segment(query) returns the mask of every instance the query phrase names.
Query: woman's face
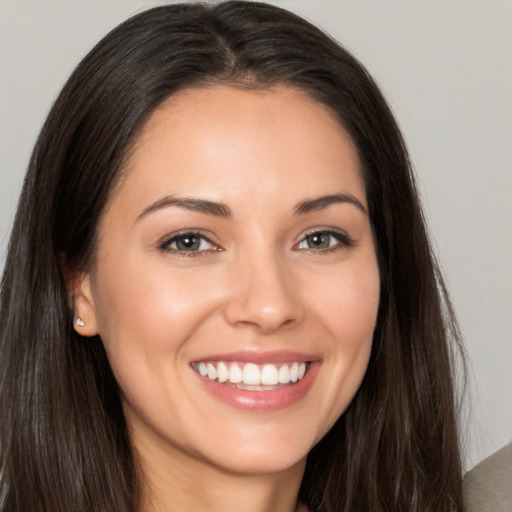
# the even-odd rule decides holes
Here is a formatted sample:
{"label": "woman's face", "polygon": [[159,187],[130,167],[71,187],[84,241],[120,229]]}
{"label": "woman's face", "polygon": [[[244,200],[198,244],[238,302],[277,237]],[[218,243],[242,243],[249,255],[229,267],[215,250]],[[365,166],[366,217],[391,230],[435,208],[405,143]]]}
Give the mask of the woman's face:
{"label": "woman's face", "polygon": [[379,273],[359,161],[351,139],[326,108],[290,88],[276,88],[270,91],[247,91],[221,86],[182,91],[169,99],[147,122],[128,161],[125,177],[109,201],[101,223],[94,267],[83,278],[75,304],[86,325],[78,330],[85,335],[100,334],[122,394],[125,413],[136,450],[144,456],[188,462],[203,463],[237,472],[277,472],[303,463],[309,450],[319,441],[348,406],[360,384],[368,364],[379,299]]}

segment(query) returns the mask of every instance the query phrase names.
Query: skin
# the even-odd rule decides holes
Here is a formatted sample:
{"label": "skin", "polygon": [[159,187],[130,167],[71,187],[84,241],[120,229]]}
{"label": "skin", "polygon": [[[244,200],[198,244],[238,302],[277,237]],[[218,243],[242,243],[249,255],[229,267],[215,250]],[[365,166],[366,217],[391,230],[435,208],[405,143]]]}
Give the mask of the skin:
{"label": "skin", "polygon": [[[124,178],[111,198],[99,226],[99,241],[93,267],[77,279],[74,301],[76,312],[86,324],[75,328],[84,336],[100,335],[123,395],[124,408],[144,482],[144,510],[275,511],[298,511],[297,496],[308,452],[325,434],[352,401],[367,368],[378,306],[380,284],[374,242],[359,161],[352,140],[328,110],[294,89],[281,87],[263,91],[245,91],[222,85],[183,91],[173,96],[148,119],[131,154]],[[319,364],[310,388],[298,402],[279,410],[249,411],[236,408],[208,392],[190,363],[210,355],[238,351],[263,353],[290,350],[314,356]],[[160,202],[165,197],[195,198],[223,204],[231,210],[229,218]],[[207,237],[195,251],[179,251],[175,234],[186,231]],[[317,205],[310,211],[296,213],[299,203],[342,193],[346,200]],[[311,246],[311,231],[323,232],[322,244]]]}

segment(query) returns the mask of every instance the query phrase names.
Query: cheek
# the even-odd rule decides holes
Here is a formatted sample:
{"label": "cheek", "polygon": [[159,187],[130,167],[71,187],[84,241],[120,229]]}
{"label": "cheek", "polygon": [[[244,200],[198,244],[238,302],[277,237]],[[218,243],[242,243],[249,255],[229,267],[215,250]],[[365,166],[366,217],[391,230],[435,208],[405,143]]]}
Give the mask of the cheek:
{"label": "cheek", "polygon": [[311,297],[317,323],[321,328],[316,330],[324,335],[319,343],[323,343],[324,363],[326,371],[320,383],[327,392],[322,394],[324,400],[321,406],[325,420],[324,426],[319,435],[321,438],[343,413],[354,397],[365,375],[371,351],[373,334],[379,305],[380,283],[377,264],[370,261],[370,264],[352,267],[331,275],[331,279],[325,282],[324,293],[317,293]]}
{"label": "cheek", "polygon": [[104,264],[102,272],[95,276],[95,300],[98,328],[113,372],[129,404],[151,409],[154,403],[165,403],[169,401],[168,390],[173,388],[176,380],[189,367],[181,364],[186,358],[187,342],[211,309],[208,295],[200,285],[199,277],[187,272],[173,272],[161,264],[151,264],[129,259],[114,266]]}
{"label": "cheek", "polygon": [[96,278],[98,294],[95,298],[100,333],[104,340],[113,340],[125,335],[127,340],[132,339],[146,340],[150,344],[158,345],[159,341],[165,340],[166,344],[178,334],[185,337],[205,312],[207,299],[204,292],[204,277],[195,272],[172,272],[165,265],[155,264],[150,266],[135,263],[110,269],[107,269]]}
{"label": "cheek", "polygon": [[322,319],[322,323],[327,327],[336,343],[348,347],[358,348],[357,346],[371,339],[375,325],[379,305],[380,287],[379,273],[376,261],[372,259],[366,264],[355,264],[350,268],[341,268],[339,272],[326,276],[324,289],[318,289],[313,301],[317,315]]}

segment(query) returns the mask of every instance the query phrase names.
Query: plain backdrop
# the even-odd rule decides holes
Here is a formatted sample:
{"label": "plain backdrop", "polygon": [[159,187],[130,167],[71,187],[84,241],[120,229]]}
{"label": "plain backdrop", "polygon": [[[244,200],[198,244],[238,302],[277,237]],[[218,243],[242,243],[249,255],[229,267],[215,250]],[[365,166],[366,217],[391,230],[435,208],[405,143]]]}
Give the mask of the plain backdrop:
{"label": "plain backdrop", "polygon": [[[512,440],[512,1],[489,0],[278,0],[271,2],[297,12],[327,30],[362,61],[381,86],[405,134],[420,183],[426,213],[465,338],[471,367],[470,382],[469,418],[462,421],[467,440],[466,469]],[[4,263],[10,227],[31,149],[47,112],[69,73],[95,42],[126,17],[161,2],[137,0],[0,0],[0,269]]]}

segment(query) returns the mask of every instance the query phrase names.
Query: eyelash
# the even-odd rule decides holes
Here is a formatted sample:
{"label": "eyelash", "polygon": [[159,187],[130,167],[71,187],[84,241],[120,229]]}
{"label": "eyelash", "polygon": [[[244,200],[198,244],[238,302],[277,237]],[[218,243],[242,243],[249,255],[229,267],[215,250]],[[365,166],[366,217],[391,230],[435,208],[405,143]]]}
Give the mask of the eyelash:
{"label": "eyelash", "polygon": [[313,247],[302,248],[302,250],[306,250],[310,252],[328,253],[349,248],[354,245],[354,241],[344,232],[330,228],[331,229],[316,229],[305,234],[305,235],[295,247],[298,247],[300,244],[307,243],[307,239],[315,236],[326,235],[335,239],[337,241],[334,245],[322,248],[311,248]]}
{"label": "eyelash", "polygon": [[[159,249],[165,252],[173,254],[182,257],[192,257],[203,256],[210,252],[214,251],[215,252],[221,249],[213,243],[207,236],[199,232],[186,231],[180,233],[174,234],[171,238],[167,239],[159,245]],[[188,238],[193,238],[198,239],[200,244],[204,242],[211,244],[212,248],[200,250],[186,250],[170,247],[174,242],[175,244]]]}
{"label": "eyelash", "polygon": [[[186,231],[174,235],[160,244],[159,249],[164,252],[171,253],[183,257],[191,257],[204,256],[211,252],[218,252],[222,250],[217,246],[206,236],[200,232]],[[354,245],[354,241],[344,232],[332,229],[317,229],[306,234],[294,247],[294,249],[302,250],[311,252],[328,253],[349,248]],[[311,237],[325,235],[335,239],[336,243],[331,246],[320,248],[307,247],[299,248],[300,244],[306,243]],[[212,248],[197,250],[188,250],[176,248],[172,248],[171,245],[187,239],[197,239],[199,243],[206,242],[212,246]]]}

